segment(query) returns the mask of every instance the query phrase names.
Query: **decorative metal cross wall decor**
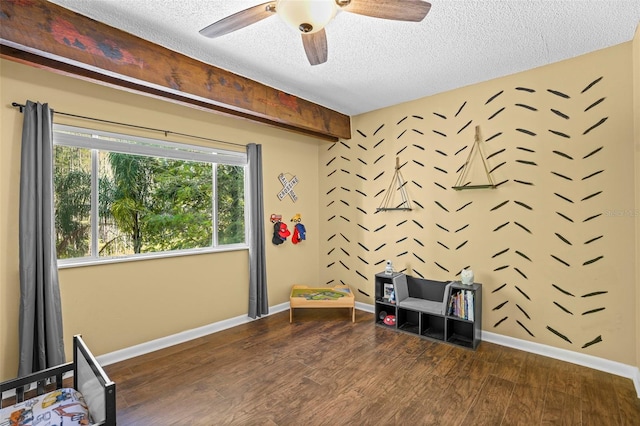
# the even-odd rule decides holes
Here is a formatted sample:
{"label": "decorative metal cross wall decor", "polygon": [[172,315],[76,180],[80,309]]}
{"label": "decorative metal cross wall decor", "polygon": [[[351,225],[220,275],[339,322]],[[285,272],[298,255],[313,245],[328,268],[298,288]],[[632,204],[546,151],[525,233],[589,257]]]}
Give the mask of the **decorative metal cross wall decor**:
{"label": "decorative metal cross wall decor", "polygon": [[297,196],[293,190],[293,188],[298,182],[298,178],[294,175],[291,181],[287,181],[286,177],[281,173],[278,178],[284,187],[278,194],[277,196],[280,201],[288,194],[295,203],[297,200]]}

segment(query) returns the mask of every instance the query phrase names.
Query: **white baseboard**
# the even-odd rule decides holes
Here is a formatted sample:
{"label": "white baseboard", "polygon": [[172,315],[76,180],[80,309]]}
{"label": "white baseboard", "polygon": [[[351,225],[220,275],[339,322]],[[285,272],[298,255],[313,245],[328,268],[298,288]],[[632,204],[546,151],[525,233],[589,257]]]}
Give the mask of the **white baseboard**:
{"label": "white baseboard", "polygon": [[[482,330],[482,340],[492,343],[525,351],[576,364],[632,379],[639,399],[640,397],[640,368],[609,360],[541,344],[510,337]],[[96,357],[102,366],[112,364],[201,337],[255,320],[245,315],[240,316],[161,338]],[[269,315],[289,310],[289,301],[269,308]],[[374,305],[356,302],[356,309],[374,314],[375,310]]]}

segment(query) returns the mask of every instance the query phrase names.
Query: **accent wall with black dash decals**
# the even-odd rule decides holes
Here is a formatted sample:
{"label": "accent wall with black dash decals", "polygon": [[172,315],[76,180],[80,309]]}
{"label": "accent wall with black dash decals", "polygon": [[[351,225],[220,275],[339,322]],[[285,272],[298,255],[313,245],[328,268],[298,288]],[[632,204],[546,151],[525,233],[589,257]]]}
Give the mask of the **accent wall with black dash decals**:
{"label": "accent wall with black dash decals", "polygon": [[[373,278],[390,259],[396,271],[434,280],[458,280],[461,269],[470,267],[483,285],[483,329],[495,333],[594,355],[625,339],[613,324],[617,321],[611,304],[620,296],[620,277],[612,281],[612,271],[628,268],[616,255],[620,239],[632,251],[634,242],[621,225],[610,227],[619,211],[633,211],[633,202],[627,203],[616,187],[612,175],[620,175],[621,132],[611,124],[617,121],[615,101],[626,95],[606,73],[579,79],[570,70],[551,79],[529,78],[527,73],[515,77],[483,83],[471,92],[463,89],[368,113],[353,119],[353,138],[345,144],[337,143],[322,149],[320,203],[327,230],[323,248],[325,260],[324,282],[341,281],[372,295]],[[468,191],[452,190],[473,145],[476,125],[481,127],[487,168],[497,188]],[[397,156],[400,162],[406,192],[414,205],[411,211],[376,211],[388,191],[398,191],[397,187],[387,188]],[[632,176],[634,164],[631,160],[622,171]]]}

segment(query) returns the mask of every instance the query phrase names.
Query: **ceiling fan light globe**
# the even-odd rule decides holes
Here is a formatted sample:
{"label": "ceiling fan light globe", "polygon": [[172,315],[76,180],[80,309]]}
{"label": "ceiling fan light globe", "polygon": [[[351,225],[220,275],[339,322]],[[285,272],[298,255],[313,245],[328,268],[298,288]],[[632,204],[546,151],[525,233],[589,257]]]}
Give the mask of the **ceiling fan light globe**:
{"label": "ceiling fan light globe", "polygon": [[335,15],[337,9],[335,0],[278,0],[276,4],[276,12],[284,21],[288,25],[297,31],[309,34],[317,32],[324,28]]}

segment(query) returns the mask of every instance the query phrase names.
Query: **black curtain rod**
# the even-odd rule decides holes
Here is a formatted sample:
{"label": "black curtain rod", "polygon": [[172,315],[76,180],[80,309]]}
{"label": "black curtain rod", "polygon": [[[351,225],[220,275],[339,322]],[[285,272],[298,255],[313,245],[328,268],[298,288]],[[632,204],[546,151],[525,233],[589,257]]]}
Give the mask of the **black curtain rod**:
{"label": "black curtain rod", "polygon": [[[106,120],[57,111],[54,110],[55,115],[56,114],[77,118],[95,121],[109,124],[113,124],[123,126],[139,129],[164,133],[166,137],[170,134],[203,140],[213,142],[231,145],[246,148],[246,145],[230,142],[209,138],[171,131],[148,127],[113,121]],[[16,102],[12,102],[11,106],[19,109],[21,114],[26,106]]]}

